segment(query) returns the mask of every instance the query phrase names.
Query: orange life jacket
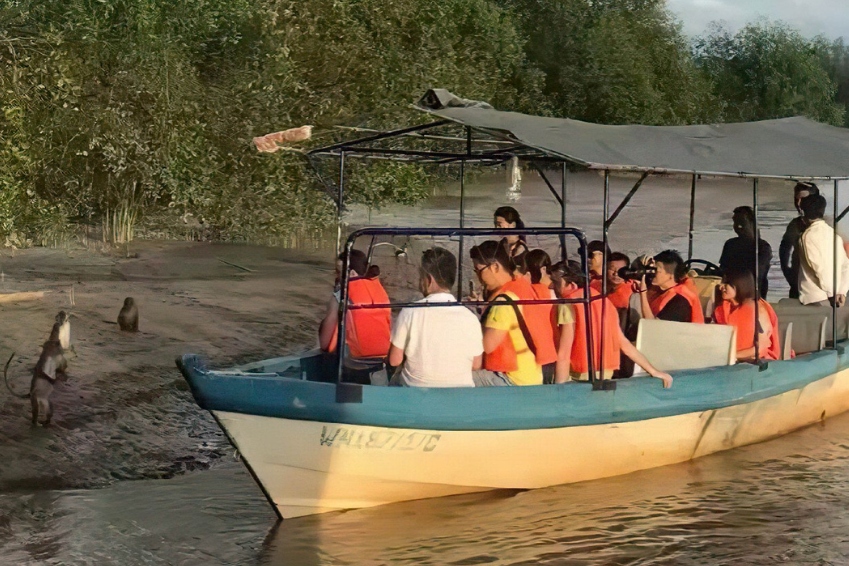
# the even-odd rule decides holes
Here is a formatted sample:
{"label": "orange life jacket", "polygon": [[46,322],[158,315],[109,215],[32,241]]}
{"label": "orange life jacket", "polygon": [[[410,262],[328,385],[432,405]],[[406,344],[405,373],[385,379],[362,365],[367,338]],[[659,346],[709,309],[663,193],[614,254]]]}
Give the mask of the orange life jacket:
{"label": "orange life jacket", "polygon": [[688,277],[684,282],[680,283],[656,296],[650,300],[650,307],[653,314],[657,315],[668,303],[675,295],[679,295],[686,299],[690,305],[692,313],[690,322],[697,323],[704,323],[704,317],[700,300],[696,292],[691,289],[695,285]]}
{"label": "orange life jacket", "polygon": [[[754,348],[755,314],[754,301],[748,301],[734,308],[729,301],[722,300],[714,311],[714,319],[716,323],[734,326],[737,330],[736,341],[736,351]],[[777,315],[769,304],[761,299],[758,304],[765,309],[769,317],[771,328],[771,334],[768,340],[763,339],[759,340],[760,357],[763,359],[776,360],[780,359],[781,352],[779,342],[779,332]]]}
{"label": "orange life jacket", "polygon": [[[630,298],[633,293],[633,289],[629,283],[623,283],[614,289],[608,288],[608,293],[607,297],[616,308],[619,309],[627,308],[629,305]],[[591,288],[601,293],[602,289],[602,283],[601,279],[596,279],[591,282]]]}
{"label": "orange life jacket", "polygon": [[[391,309],[387,308],[363,309],[347,310],[346,323],[346,342],[350,356],[356,358],[382,357],[387,355],[390,347],[390,331]],[[349,281],[348,292],[349,304],[354,305],[388,304],[390,300],[385,290],[377,278],[354,278]],[[333,336],[328,348],[328,352],[335,352],[337,348],[337,341],[338,331]]]}
{"label": "orange life jacket", "polygon": [[[536,338],[533,334],[536,348],[536,360],[539,365],[544,365],[556,362],[557,354],[554,338],[554,327],[553,320],[556,324],[554,304],[544,304],[540,305],[525,305],[528,317],[533,319],[533,323],[539,326],[538,332],[541,341],[536,342]],[[540,283],[531,285],[536,299],[552,299],[551,289],[546,285]]]}
{"label": "orange life jacket", "polygon": [[[592,301],[591,306],[593,352],[594,368],[598,370],[615,370],[620,368],[620,346],[619,335],[620,331],[618,314],[616,309],[609,299],[605,298],[600,300]],[[575,330],[570,359],[570,370],[577,373],[587,373],[589,370],[587,336],[586,331],[587,325],[584,305],[575,303],[573,307],[575,318]],[[584,297],[584,290],[580,288],[568,293],[565,298],[574,299]],[[608,302],[605,311],[604,337],[602,335],[602,325],[603,301]],[[600,364],[601,358],[601,345],[603,340],[604,346],[604,362]],[[597,291],[591,289],[591,297],[601,295]]]}
{"label": "orange life jacket", "polygon": [[[483,368],[491,371],[510,372],[518,369],[517,354],[530,350],[527,344],[521,344],[522,348],[518,353],[509,332],[504,339],[492,352],[483,354]],[[493,299],[490,303],[489,308],[496,304],[497,297],[510,291],[519,300],[532,300],[536,298],[529,282],[523,278],[512,280],[506,283],[492,295]],[[527,307],[532,305],[517,305],[536,347],[537,342],[541,340],[532,328]],[[501,298],[498,302],[499,306],[503,304],[510,308],[509,304]]]}

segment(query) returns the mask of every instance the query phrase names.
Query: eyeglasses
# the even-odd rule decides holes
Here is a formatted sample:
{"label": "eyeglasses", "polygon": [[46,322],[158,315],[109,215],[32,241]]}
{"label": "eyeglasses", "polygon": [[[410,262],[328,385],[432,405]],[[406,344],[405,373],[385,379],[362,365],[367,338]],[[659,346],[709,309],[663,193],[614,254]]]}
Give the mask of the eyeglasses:
{"label": "eyeglasses", "polygon": [[473,268],[474,271],[478,277],[480,277],[483,271],[488,268],[491,267],[492,263],[489,263],[480,268]]}

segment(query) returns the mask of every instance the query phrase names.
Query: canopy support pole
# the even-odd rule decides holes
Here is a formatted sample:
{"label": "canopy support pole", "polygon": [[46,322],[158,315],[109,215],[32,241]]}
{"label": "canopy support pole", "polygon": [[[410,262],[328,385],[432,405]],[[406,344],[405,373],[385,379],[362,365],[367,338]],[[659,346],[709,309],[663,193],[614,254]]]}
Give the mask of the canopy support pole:
{"label": "canopy support pole", "polygon": [[[566,196],[567,190],[567,181],[568,169],[567,162],[563,161],[561,164],[562,171],[561,182],[561,196],[560,200],[561,210],[561,228],[566,228],[566,204],[567,200]],[[566,240],[565,234],[560,236],[561,261],[566,261],[567,257]]]}
{"label": "canopy support pole", "polygon": [[755,363],[761,372],[766,369],[767,363],[761,361],[759,351],[760,334],[759,329],[759,314],[761,297],[760,292],[759,246],[759,225],[758,221],[759,203],[759,178],[755,177],[753,181],[753,201],[754,223],[754,279],[755,295],[754,299],[755,303],[754,314],[754,335]]}
{"label": "canopy support pole", "polygon": [[[464,245],[464,236],[460,234],[458,248],[457,298],[462,300],[463,292],[463,267]],[[465,161],[460,161],[460,200],[459,227],[464,229],[465,205]]]}
{"label": "canopy support pole", "polygon": [[341,253],[341,248],[342,244],[341,240],[344,191],[345,156],[344,150],[340,154],[340,164],[338,190],[337,203],[337,226],[336,249],[337,255]]}
{"label": "canopy support pole", "polygon": [[691,186],[689,217],[688,253],[688,261],[692,259],[693,255],[694,237],[694,225],[695,203],[696,188],[697,174],[693,172]]}
{"label": "canopy support pole", "polygon": [[[591,312],[587,312],[588,356],[589,364],[588,369],[592,372],[591,377],[593,390],[616,390],[616,383],[612,380],[605,380],[604,355],[604,338],[606,329],[607,293],[606,267],[608,259],[608,235],[609,223],[608,219],[610,202],[609,170],[605,170],[604,175],[603,233],[602,239],[603,243],[602,281],[601,310],[599,356],[599,368],[595,368],[594,346],[591,341],[593,321],[591,319]],[[587,310],[591,311],[592,294],[591,296],[589,259],[587,259],[587,276],[585,292],[588,299],[587,304]],[[636,192],[633,188],[631,192]]]}
{"label": "canopy support pole", "polygon": [[838,292],[837,284],[838,280],[837,273],[837,265],[838,251],[837,247],[838,209],[838,181],[834,179],[833,190],[833,208],[834,222],[833,226],[834,234],[832,240],[832,244],[833,252],[832,256],[833,262],[832,266],[833,276],[832,286],[833,294],[831,303],[832,309],[832,348],[838,351],[837,338],[837,320],[836,316],[837,310],[836,299]]}
{"label": "canopy support pole", "polygon": [[530,164],[537,170],[543,180],[558,203],[563,207],[563,202],[562,197],[558,194],[553,185],[550,181],[542,168],[535,162],[531,160]]}
{"label": "canopy support pole", "polygon": [[[604,229],[606,234],[607,228],[613,223],[621,212],[627,205],[639,189],[644,181],[648,177],[649,172],[645,171],[629,192],[617,208],[609,218],[609,220],[606,212],[605,215]],[[609,178],[608,180],[609,171],[605,170],[605,184],[607,188],[605,199],[605,206],[609,207]]]}

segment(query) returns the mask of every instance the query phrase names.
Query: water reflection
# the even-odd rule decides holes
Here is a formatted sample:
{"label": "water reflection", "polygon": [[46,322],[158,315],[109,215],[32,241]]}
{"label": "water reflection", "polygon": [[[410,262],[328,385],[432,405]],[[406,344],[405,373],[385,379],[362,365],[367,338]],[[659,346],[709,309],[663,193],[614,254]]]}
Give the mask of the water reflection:
{"label": "water reflection", "polygon": [[509,564],[759,564],[777,562],[797,564],[844,564],[849,558],[849,518],[844,510],[849,504],[849,447],[844,440],[849,432],[849,414],[777,440],[715,455],[695,461],[599,481],[524,492],[500,492],[420,501],[286,521],[269,535],[259,563],[270,566],[289,564]]}

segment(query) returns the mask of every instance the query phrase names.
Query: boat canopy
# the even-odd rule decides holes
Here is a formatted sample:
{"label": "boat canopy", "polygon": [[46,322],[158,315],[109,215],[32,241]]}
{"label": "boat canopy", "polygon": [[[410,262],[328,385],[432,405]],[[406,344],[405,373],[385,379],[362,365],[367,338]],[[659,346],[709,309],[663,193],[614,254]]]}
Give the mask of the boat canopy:
{"label": "boat canopy", "polygon": [[849,179],[849,129],[822,124],[803,117],[794,117],[753,122],[681,126],[603,125],[569,119],[535,116],[520,113],[495,110],[488,103],[463,99],[443,89],[431,89],[420,99],[417,108],[441,118],[533,148],[552,157],[559,157],[580,166],[598,170],[643,171],[662,173],[698,173],[729,176],[798,179]]}

